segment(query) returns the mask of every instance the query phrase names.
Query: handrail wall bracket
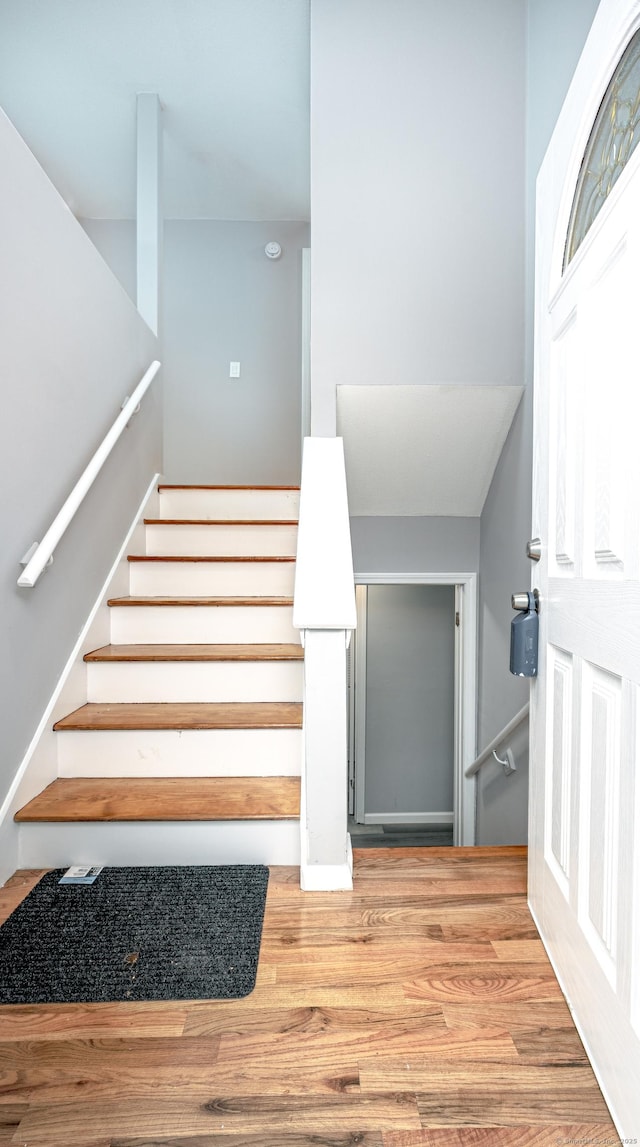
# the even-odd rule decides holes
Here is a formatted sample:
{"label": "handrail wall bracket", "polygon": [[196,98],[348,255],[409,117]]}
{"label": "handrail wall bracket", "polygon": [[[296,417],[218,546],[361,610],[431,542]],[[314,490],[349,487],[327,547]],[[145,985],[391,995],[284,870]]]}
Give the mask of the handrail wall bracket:
{"label": "handrail wall bracket", "polygon": [[502,745],[529,715],[529,704],[528,701],[477,757],[475,761],[465,770],[465,777],[473,777],[493,754],[498,762],[503,765],[507,776],[516,770],[512,753],[511,758],[512,766],[509,760],[510,748],[506,752],[507,762],[498,758],[495,751]]}
{"label": "handrail wall bracket", "polygon": [[[34,541],[32,544],[20,560],[19,564],[24,567],[28,565],[31,559],[37,551],[40,544],[38,541]],[[48,568],[54,563],[54,556],[52,553],[48,560],[45,564],[44,569]]]}
{"label": "handrail wall bracket", "polygon": [[512,775],[516,770],[516,766],[513,752],[510,747],[506,749],[505,760],[498,756],[497,750],[494,749],[492,755],[498,764],[502,765],[504,772],[506,776]]}

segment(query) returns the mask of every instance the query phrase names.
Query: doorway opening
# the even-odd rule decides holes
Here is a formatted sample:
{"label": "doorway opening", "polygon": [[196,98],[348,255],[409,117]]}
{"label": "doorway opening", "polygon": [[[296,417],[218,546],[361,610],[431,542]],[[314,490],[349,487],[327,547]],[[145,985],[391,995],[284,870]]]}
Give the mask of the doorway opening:
{"label": "doorway opening", "polygon": [[463,775],[476,753],[476,658],[477,578],[475,574],[415,574],[356,575],[357,629],[350,653],[349,676],[349,810],[353,844],[440,844],[471,845],[475,843],[475,780]]}

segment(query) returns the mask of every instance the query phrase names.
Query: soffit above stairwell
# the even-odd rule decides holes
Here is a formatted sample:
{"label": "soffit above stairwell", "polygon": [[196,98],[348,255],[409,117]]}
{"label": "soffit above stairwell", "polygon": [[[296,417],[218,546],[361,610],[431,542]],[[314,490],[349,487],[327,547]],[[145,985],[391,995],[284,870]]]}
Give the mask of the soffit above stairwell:
{"label": "soffit above stairwell", "polygon": [[164,107],[164,205],[166,218],[238,220],[309,220],[309,0],[41,0],[0,0],[0,104],[76,215],[88,218],[135,218],[136,92],[157,92]]}
{"label": "soffit above stairwell", "polygon": [[502,450],[523,392],[522,386],[476,385],[338,385],[337,390],[337,431],[344,441],[350,516],[480,516]]}

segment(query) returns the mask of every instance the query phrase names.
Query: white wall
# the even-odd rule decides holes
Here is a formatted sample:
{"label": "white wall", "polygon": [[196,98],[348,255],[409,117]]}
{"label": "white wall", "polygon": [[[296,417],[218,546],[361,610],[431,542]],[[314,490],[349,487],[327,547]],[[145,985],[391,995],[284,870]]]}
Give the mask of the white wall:
{"label": "white wall", "polygon": [[[164,229],[163,305],[161,337],[164,372],[164,459],[166,480],[185,483],[298,484],[300,476],[302,248],[309,245],[309,225],[295,222],[221,222],[212,220],[168,221]],[[128,291],[135,295],[135,230],[131,222],[82,220],[83,226]],[[282,257],[274,262],[263,254],[267,241],[276,239],[282,246]],[[229,379],[229,361],[241,362],[241,378]]]}
{"label": "white wall", "polygon": [[156,353],[156,340],[9,121],[0,112],[0,249],[3,255],[0,282],[0,375],[3,385],[3,415],[0,424],[0,480],[2,491],[0,568],[2,748],[0,760],[0,803],[7,791],[79,633],[153,474],[160,469],[160,389],[158,380],[143,402],[142,410],[123,435],[55,554],[55,562],[33,589],[18,589],[19,560],[34,540],[40,539],[119,412],[123,397],[131,392]]}
{"label": "white wall", "polygon": [[322,0],[312,0],[311,152],[312,282],[312,434],[335,434],[335,388],[336,384],[460,382],[521,383],[523,370],[523,263],[525,0]]}

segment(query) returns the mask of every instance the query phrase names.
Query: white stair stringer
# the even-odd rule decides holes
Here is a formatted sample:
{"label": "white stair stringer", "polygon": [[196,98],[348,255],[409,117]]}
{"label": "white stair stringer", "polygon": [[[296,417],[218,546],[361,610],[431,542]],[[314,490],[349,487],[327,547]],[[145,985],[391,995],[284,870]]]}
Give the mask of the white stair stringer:
{"label": "white stair stringer", "polygon": [[176,702],[180,703],[235,702],[301,702],[303,695],[303,665],[301,661],[225,661],[209,662],[193,661],[109,661],[87,663],[88,701],[115,703]]}
{"label": "white stair stringer", "polygon": [[58,771],[60,777],[166,777],[299,776],[301,771],[302,733],[299,728],[267,729],[193,729],[59,730],[58,735]]}

